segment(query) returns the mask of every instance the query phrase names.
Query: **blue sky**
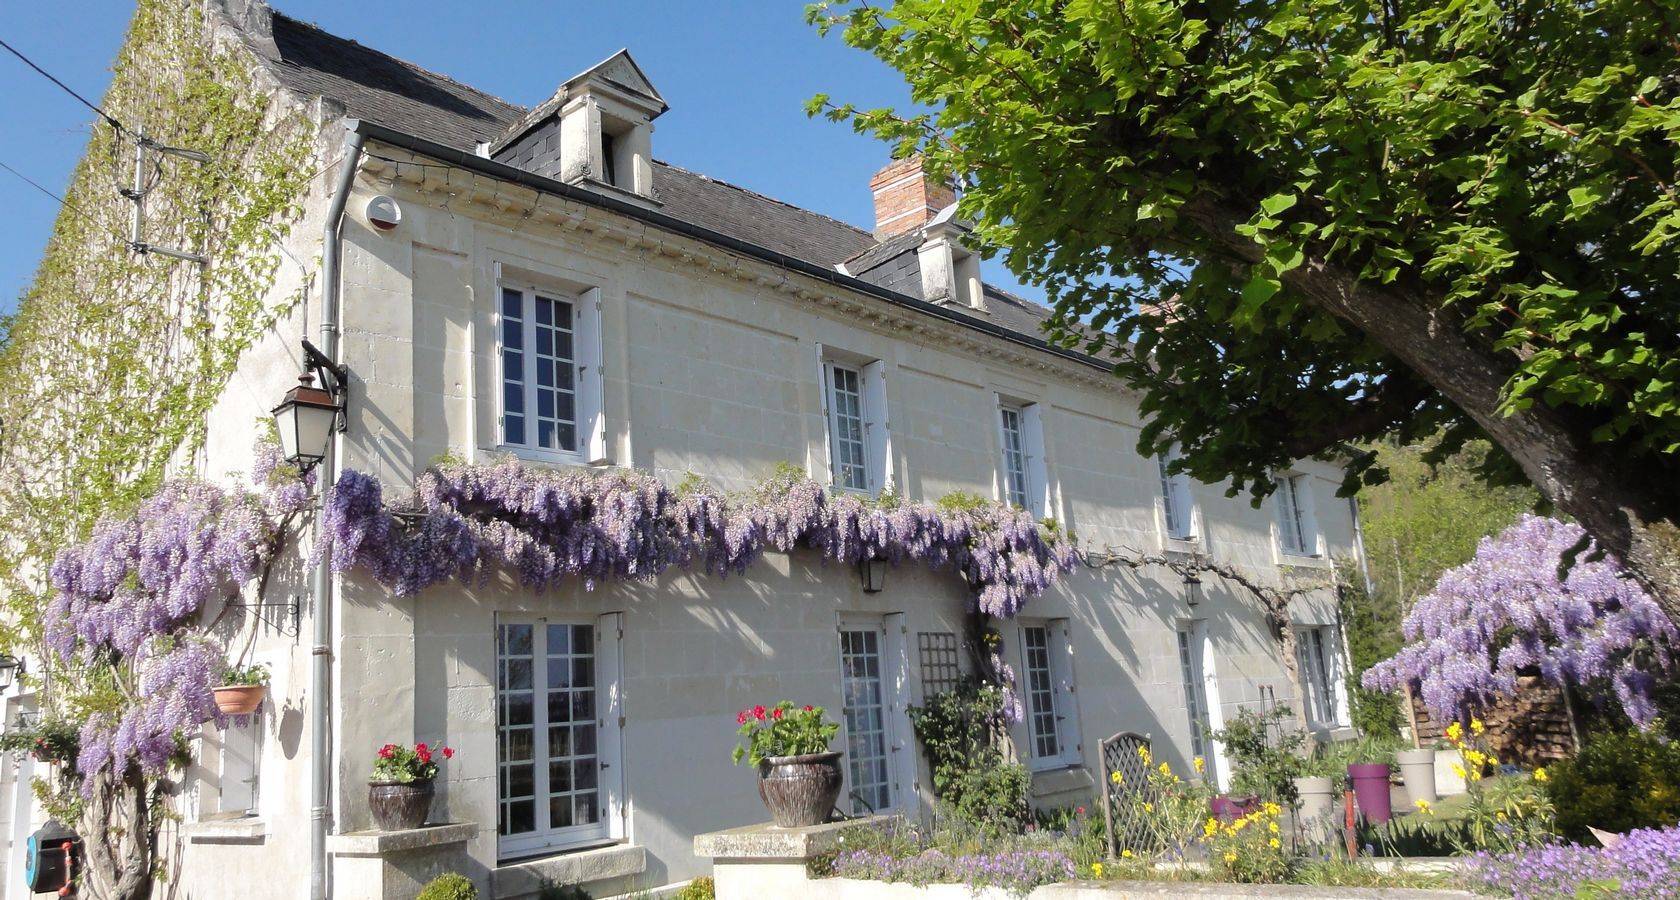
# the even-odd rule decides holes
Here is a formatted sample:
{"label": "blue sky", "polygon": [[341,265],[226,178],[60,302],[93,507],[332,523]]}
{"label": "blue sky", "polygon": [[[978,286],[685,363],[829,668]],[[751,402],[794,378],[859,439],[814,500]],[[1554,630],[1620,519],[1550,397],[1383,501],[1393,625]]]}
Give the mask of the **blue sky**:
{"label": "blue sky", "polygon": [[[886,146],[828,121],[806,119],[802,103],[817,91],[862,105],[905,104],[908,92],[896,73],[832,36],[823,40],[803,21],[804,0],[694,3],[688,0],[593,2],[461,2],[453,0],[272,1],[286,13],[517,103],[530,105],[547,98],[562,79],[627,46],[672,107],[655,123],[654,150],[662,159],[867,228],[874,220],[867,180],[887,159]],[[97,103],[110,79],[109,69],[132,13],[133,3],[77,0],[56,3],[0,3],[0,36]],[[0,160],[61,194],[87,139],[93,113],[0,50]],[[9,173],[0,173],[0,311],[10,311],[33,275],[58,205]],[[987,280],[1009,287],[1014,282],[994,260],[987,269]]]}

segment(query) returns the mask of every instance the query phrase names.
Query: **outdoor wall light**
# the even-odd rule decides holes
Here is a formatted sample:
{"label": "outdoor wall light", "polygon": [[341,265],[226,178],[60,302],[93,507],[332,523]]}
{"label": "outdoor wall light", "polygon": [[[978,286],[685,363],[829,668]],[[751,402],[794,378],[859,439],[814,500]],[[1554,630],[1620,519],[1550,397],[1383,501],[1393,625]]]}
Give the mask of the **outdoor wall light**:
{"label": "outdoor wall light", "polygon": [[8,654],[0,654],[0,692],[10,688],[18,675],[22,674],[26,668],[24,659]]}
{"label": "outdoor wall light", "polygon": [[883,590],[889,561],[876,557],[869,557],[860,561],[859,567],[864,593],[878,593]]}
{"label": "outdoor wall light", "polygon": [[1193,570],[1185,572],[1183,583],[1186,589],[1186,604],[1193,608],[1197,606],[1201,600],[1202,590],[1202,582]]}
{"label": "outdoor wall light", "polygon": [[[347,380],[343,369],[329,360],[306,340],[303,344],[305,359],[305,370],[296,386],[287,392],[281,404],[273,410],[283,457],[301,471],[306,471],[324,459],[332,432],[344,430],[344,396]],[[319,388],[313,383],[316,372],[321,373],[323,385]]]}

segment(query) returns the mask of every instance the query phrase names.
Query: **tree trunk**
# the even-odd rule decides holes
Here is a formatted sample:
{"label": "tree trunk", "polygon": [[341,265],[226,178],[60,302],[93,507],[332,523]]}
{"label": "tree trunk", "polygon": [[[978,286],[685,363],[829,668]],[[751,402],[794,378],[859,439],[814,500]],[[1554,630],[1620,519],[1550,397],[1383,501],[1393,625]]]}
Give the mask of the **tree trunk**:
{"label": "tree trunk", "polygon": [[[1444,307],[1437,296],[1362,281],[1344,269],[1310,254],[1303,265],[1285,274],[1284,281],[1314,305],[1358,329],[1395,356],[1472,419],[1515,460],[1542,495],[1577,521],[1606,549],[1617,555],[1673,622],[1680,623],[1680,526],[1676,526],[1670,483],[1626,470],[1555,410],[1538,404],[1506,414],[1499,411],[1502,392],[1513,370],[1509,356],[1474,343],[1457,315]],[[1184,207],[1184,215],[1228,251],[1252,263],[1264,257],[1262,247],[1233,229],[1248,217],[1212,201],[1196,201]]]}
{"label": "tree trunk", "polygon": [[150,783],[136,765],[131,765],[121,778],[106,768],[92,778],[92,791],[86,802],[79,829],[83,842],[85,863],[77,871],[78,884],[92,900],[147,900],[152,893],[156,838],[149,801]]}

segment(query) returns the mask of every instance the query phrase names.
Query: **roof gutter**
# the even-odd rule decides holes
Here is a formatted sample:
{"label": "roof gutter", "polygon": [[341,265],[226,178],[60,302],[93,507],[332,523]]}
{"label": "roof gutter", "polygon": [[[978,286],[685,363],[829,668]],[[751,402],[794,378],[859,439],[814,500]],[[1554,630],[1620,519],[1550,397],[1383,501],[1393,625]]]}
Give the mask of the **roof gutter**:
{"label": "roof gutter", "polygon": [[1023,346],[1108,372],[1113,366],[1099,358],[1051,345],[1046,341],[959,314],[946,308],[804,260],[765,248],[672,216],[414,136],[366,120],[346,118],[345,125],[354,134],[454,165],[460,168],[617,213],[655,227],[717,246],[830,284]]}

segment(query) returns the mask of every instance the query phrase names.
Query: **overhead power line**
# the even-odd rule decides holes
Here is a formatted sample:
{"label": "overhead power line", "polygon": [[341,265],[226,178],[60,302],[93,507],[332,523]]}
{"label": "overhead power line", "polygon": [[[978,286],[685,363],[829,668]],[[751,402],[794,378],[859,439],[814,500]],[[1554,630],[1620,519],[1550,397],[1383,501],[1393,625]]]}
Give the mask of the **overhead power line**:
{"label": "overhead power line", "polygon": [[8,51],[35,71],[94,112],[119,132],[126,130],[121,122],[46,70],[5,41],[0,38],[0,47]]}
{"label": "overhead power line", "polygon": [[41,193],[54,200],[91,224],[108,231],[125,245],[131,244],[128,238],[119,231],[107,223],[102,222],[90,213],[1,160],[0,168],[20,179]]}

